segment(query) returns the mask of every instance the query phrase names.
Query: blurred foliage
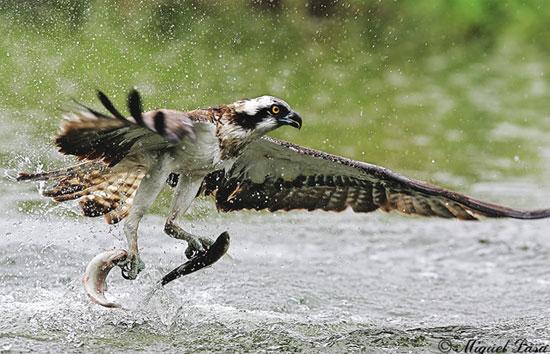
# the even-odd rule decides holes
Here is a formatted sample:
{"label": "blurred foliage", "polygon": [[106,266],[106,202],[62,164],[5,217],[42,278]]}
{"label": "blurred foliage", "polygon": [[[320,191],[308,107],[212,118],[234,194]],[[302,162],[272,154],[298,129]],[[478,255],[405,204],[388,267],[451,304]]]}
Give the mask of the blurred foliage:
{"label": "blurred foliage", "polygon": [[[11,116],[9,124],[31,125],[38,143],[49,141],[58,124],[60,112],[72,98],[98,106],[94,97],[95,88],[103,89],[122,107],[129,87],[136,86],[142,91],[147,109],[162,106],[184,109],[227,103],[239,98],[271,94],[284,98],[304,116],[304,128],[299,132],[284,129],[274,134],[301,144],[384,165],[400,171],[415,171],[417,177],[433,177],[446,184],[461,184],[462,178],[493,179],[503,175],[520,175],[537,168],[538,140],[515,134],[495,135],[494,131],[507,122],[529,129],[547,125],[548,100],[545,94],[550,46],[550,1],[415,0],[392,1],[262,0],[223,1],[189,0],[135,1],[77,0],[0,0],[0,74],[0,120]],[[448,171],[450,175],[436,175],[436,171]]]}
{"label": "blurred foliage", "polygon": [[[129,0],[107,1],[79,0],[1,0],[0,7],[6,20],[36,31],[43,31],[54,35],[64,30],[84,31],[90,29],[87,25],[94,24],[95,14],[104,20],[110,19],[115,21],[100,27],[107,29],[125,29],[134,39],[141,40],[144,33],[150,40],[189,39],[199,27],[203,29],[202,34],[224,34],[231,37],[235,35],[255,39],[254,32],[269,34],[281,33],[293,34],[293,39],[306,44],[314,33],[329,40],[338,40],[343,38],[334,34],[351,33],[363,39],[356,44],[369,48],[380,46],[389,50],[396,47],[390,44],[398,41],[406,46],[397,48],[400,52],[406,49],[416,54],[445,49],[467,43],[477,42],[482,45],[493,46],[505,35],[512,35],[519,40],[534,42],[546,50],[550,50],[548,20],[550,16],[550,4],[543,0],[528,1],[466,0],[420,0],[385,1],[375,0],[251,0],[247,1],[171,0]],[[220,42],[221,48],[235,47],[228,43]],[[342,22],[347,29],[343,31]]]}

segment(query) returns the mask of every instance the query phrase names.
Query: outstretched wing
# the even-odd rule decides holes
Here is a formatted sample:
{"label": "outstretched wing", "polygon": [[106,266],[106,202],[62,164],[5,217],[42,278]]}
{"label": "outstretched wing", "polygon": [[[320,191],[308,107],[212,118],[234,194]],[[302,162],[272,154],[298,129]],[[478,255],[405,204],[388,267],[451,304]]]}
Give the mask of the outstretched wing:
{"label": "outstretched wing", "polygon": [[369,212],[379,209],[389,212],[394,210],[406,214],[475,220],[481,217],[508,217],[522,219],[533,219],[550,217],[550,209],[526,211],[513,209],[477,200],[464,195],[407,178],[379,166],[351,160],[302,147],[268,137],[264,137],[250,144],[228,172],[218,171],[208,175],[203,184],[203,194],[214,195],[218,209],[224,211],[246,209],[289,210],[296,209],[340,211],[350,207],[356,212]]}
{"label": "outstretched wing", "polygon": [[82,160],[98,161],[114,166],[128,154],[139,141],[139,149],[146,150],[167,148],[172,145],[176,145],[185,137],[196,139],[193,119],[189,113],[165,109],[161,109],[143,113],[142,109],[141,100],[137,91],[132,90],[128,97],[128,108],[132,117],[124,117],[115,107],[105,94],[99,91],[98,97],[111,116],[102,113],[83,105],[80,112],[70,114],[61,126],[61,130],[56,137],[55,142],[61,153],[73,155]]}

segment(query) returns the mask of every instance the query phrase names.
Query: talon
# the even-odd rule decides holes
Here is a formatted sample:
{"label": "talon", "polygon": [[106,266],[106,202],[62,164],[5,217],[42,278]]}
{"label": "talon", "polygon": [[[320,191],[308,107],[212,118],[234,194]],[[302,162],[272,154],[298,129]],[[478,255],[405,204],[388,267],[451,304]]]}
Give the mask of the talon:
{"label": "talon", "polygon": [[188,259],[191,259],[202,253],[206,252],[213,244],[214,242],[208,238],[200,238],[196,239],[190,240],[188,246],[185,251],[185,254]]}
{"label": "talon", "polygon": [[121,269],[121,274],[124,279],[131,280],[135,280],[140,272],[145,268],[145,264],[141,260],[138,255],[129,254],[124,261],[117,264]]}
{"label": "talon", "polygon": [[[228,232],[224,232],[203,252],[197,252],[197,254],[186,262],[173,270],[162,278],[161,284],[164,285],[184,275],[186,275],[201,269],[214,263],[220,259],[227,251],[229,247],[230,238]],[[203,246],[206,239],[200,239]],[[186,254],[187,256],[187,249]]]}
{"label": "talon", "polygon": [[125,261],[129,254],[124,249],[118,249],[116,250],[106,251],[95,256],[87,266],[83,279],[85,290],[92,301],[105,307],[118,308],[122,307],[118,304],[107,300],[104,294],[107,288],[106,279],[111,269],[117,264]]}
{"label": "talon", "polygon": [[137,277],[134,277],[130,276],[130,269],[126,266],[120,267],[121,269],[121,275],[124,279],[129,280],[133,280]]}
{"label": "talon", "polygon": [[199,243],[189,242],[189,244],[185,251],[185,256],[189,259],[191,259],[198,255],[200,253],[205,251],[201,244]]}
{"label": "talon", "polygon": [[[201,243],[205,250],[211,247],[214,243],[214,241],[209,238],[199,238],[199,239]],[[227,233],[226,231],[225,233]]]}

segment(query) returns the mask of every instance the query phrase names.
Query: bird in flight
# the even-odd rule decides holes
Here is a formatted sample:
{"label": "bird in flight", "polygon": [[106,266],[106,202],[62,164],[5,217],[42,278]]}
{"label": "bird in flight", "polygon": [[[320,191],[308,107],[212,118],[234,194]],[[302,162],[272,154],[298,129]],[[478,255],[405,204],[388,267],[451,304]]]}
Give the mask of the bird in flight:
{"label": "bird in flight", "polygon": [[36,173],[19,173],[17,180],[47,181],[42,194],[58,202],[77,200],[84,215],[94,217],[103,215],[107,223],[113,224],[125,220],[123,230],[128,242],[128,250],[117,250],[101,253],[90,262],[84,277],[85,287],[92,300],[104,306],[119,306],[106,300],[103,294],[106,276],[113,266],[120,266],[124,278],[135,279],[144,266],[140,258],[138,244],[138,225],[165,184],[173,187],[173,201],[163,229],[167,235],[187,242],[186,256],[189,260],[162,278],[162,285],[216,262],[229,248],[229,235],[225,231],[214,241],[206,237],[192,234],[176,223],[177,217],[186,212],[196,197],[203,195],[213,197],[219,211],[226,212],[247,209],[276,211],[297,209],[335,211],[351,208],[354,212],[395,211],[404,214],[475,220],[486,217],[493,218],[536,219],[550,217],[550,209],[523,211],[486,202],[402,176],[383,167],[356,161],[299,146],[264,135],[282,126],[301,128],[303,119],[283,100],[270,96],[239,100],[231,104],[185,112],[162,108],[143,113],[141,98],[135,89],[128,94],[127,104],[130,116],[123,115],[105,94],[99,91],[98,97],[108,114],[80,104],[79,110],[66,116],[54,141],[61,153],[75,156],[81,163],[60,170]]}

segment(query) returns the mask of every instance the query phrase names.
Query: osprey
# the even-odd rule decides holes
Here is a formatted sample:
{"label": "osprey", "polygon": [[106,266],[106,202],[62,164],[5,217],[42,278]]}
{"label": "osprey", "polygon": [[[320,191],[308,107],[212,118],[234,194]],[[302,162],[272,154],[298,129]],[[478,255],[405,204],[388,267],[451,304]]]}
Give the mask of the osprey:
{"label": "osprey", "polygon": [[60,170],[41,173],[19,173],[17,180],[47,181],[48,185],[42,194],[58,202],[77,200],[85,216],[93,217],[103,215],[107,223],[114,224],[126,218],[123,230],[128,242],[128,250],[115,250],[99,254],[88,265],[84,278],[85,287],[92,300],[104,306],[119,306],[106,300],[103,294],[106,276],[113,266],[118,265],[126,279],[135,279],[144,266],[139,256],[138,243],[138,224],[166,183],[174,188],[172,206],[164,227],[165,234],[188,243],[185,253],[189,260],[165,276],[162,284],[216,262],[226,252],[229,245],[229,235],[225,231],[214,242],[208,238],[192,234],[176,224],[177,217],[186,211],[198,195],[213,196],[218,210],[225,212],[246,209],[277,211],[294,209],[340,211],[350,207],[354,212],[395,211],[405,214],[474,220],[484,217],[497,218],[536,219],[550,217],[550,209],[523,211],[477,200],[464,195],[404,177],[385,168],[332,155],[264,136],[268,132],[285,125],[301,129],[302,119],[284,100],[269,96],[240,100],[231,104],[185,112],[167,109],[143,112],[140,96],[135,89],[128,94],[129,117],[121,114],[104,93],[98,92],[99,99],[109,115],[82,105],[79,111],[66,116],[55,141],[61,153],[76,156],[82,163]]}

